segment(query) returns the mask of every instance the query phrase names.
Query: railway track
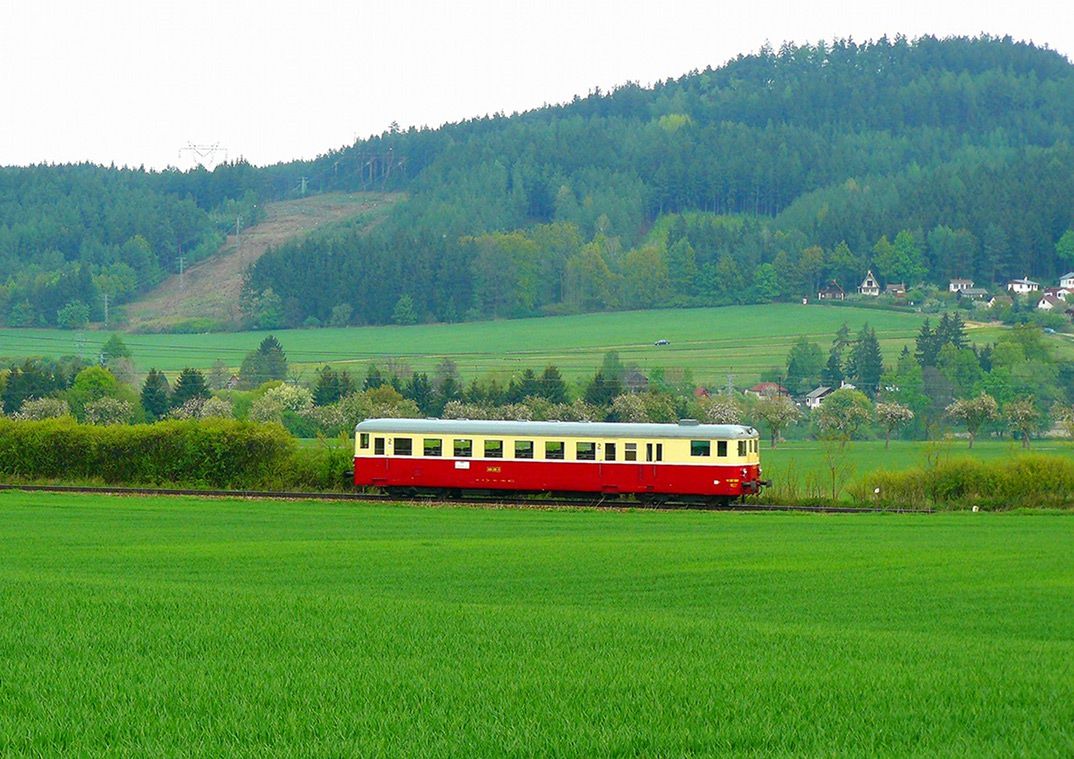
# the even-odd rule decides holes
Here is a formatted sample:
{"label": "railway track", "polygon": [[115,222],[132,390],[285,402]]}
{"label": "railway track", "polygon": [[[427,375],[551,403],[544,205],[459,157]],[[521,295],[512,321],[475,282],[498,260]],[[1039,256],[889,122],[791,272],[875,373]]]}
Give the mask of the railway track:
{"label": "railway track", "polygon": [[669,501],[658,505],[601,498],[574,498],[469,496],[451,500],[430,496],[403,496],[392,494],[370,493],[238,490],[217,490],[107,486],[0,484],[0,491],[6,491],[141,496],[191,496],[211,498],[240,498],[264,500],[299,500],[427,503],[450,505],[461,505],[527,508],[586,508],[763,512],[860,513],[931,513],[932,510],[853,507],[845,506],[800,506],[747,503],[734,503],[719,505]]}

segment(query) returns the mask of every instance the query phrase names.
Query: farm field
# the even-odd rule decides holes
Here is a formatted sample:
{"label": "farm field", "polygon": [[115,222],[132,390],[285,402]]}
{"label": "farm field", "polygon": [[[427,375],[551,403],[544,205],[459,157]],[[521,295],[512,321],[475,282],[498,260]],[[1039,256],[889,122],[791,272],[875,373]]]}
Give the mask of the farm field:
{"label": "farm field", "polygon": [[[950,439],[939,441],[917,441],[891,440],[890,448],[885,449],[883,440],[853,441],[849,442],[843,452],[844,459],[849,466],[848,479],[855,480],[875,470],[903,470],[925,465],[928,458],[935,460],[968,458],[984,461],[997,461],[1027,453],[1069,456],[1074,458],[1074,443],[1067,440],[1034,440],[1030,450],[1022,449],[1018,440],[978,440],[970,450],[965,439]],[[825,451],[822,442],[814,440],[786,441],[773,449],[768,438],[763,438],[761,456],[765,477],[777,481],[791,477],[802,481],[807,477],[826,477]]]}
{"label": "farm field", "polygon": [[798,754],[1066,755],[1074,751],[1074,567],[1071,516],[1042,514],[834,515],[492,510],[152,498],[111,498],[0,492],[0,667],[0,754],[407,755],[569,755]]}
{"label": "farm field", "polygon": [[[305,368],[308,374],[326,362],[364,374],[367,363],[393,358],[415,370],[432,371],[443,357],[454,359],[465,378],[497,371],[509,375],[528,366],[540,369],[554,362],[568,378],[592,377],[607,350],[617,350],[624,362],[646,369],[691,369],[696,380],[723,383],[732,372],[738,385],[755,382],[763,370],[784,366],[789,349],[797,337],[804,334],[827,350],[836,331],[845,321],[855,334],[866,321],[876,329],[886,360],[893,361],[904,345],[910,345],[924,318],[919,314],[815,305],[773,304],[769,305],[611,313],[455,324],[282,330],[275,331],[293,365]],[[123,335],[141,372],[154,367],[173,373],[187,366],[206,369],[220,359],[236,370],[244,356],[266,336],[265,331],[182,335],[152,334]],[[76,354],[95,355],[110,333],[86,333],[80,344],[76,333],[56,330],[0,329],[0,357]],[[670,340],[669,346],[653,346],[658,338]]]}

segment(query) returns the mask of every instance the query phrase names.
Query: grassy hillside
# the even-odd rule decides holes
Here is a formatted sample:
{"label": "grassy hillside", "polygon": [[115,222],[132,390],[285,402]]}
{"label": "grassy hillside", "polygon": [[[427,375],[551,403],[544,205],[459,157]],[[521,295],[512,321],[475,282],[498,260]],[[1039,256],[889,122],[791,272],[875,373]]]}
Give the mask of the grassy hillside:
{"label": "grassy hillside", "polygon": [[183,279],[176,273],[127,308],[131,330],[139,331],[163,331],[186,327],[186,331],[201,331],[239,322],[241,318],[239,306],[244,272],[271,248],[303,237],[312,231],[333,222],[351,219],[366,219],[370,227],[379,222],[400,196],[386,193],[361,192],[357,193],[334,193],[263,204],[263,221],[242,231],[240,235],[230,234],[216,254],[186,271]]}
{"label": "grassy hillside", "polygon": [[[919,314],[814,305],[775,304],[762,306],[646,311],[440,325],[397,326],[275,331],[292,364],[311,369],[327,362],[364,374],[366,364],[394,358],[417,370],[432,370],[445,357],[455,360],[464,376],[496,372],[511,374],[528,366],[542,368],[549,363],[557,364],[569,378],[592,376],[606,351],[617,350],[624,362],[648,371],[655,368],[691,370],[698,381],[725,382],[727,373],[734,373],[736,384],[755,381],[763,370],[784,366],[788,350],[799,335],[805,335],[827,349],[835,332],[845,321],[854,333],[866,322],[876,329],[886,359],[892,361],[904,345],[910,345],[923,319]],[[175,335],[131,335],[124,337],[141,371],[154,367],[173,372],[187,366],[208,368],[219,358],[236,369],[246,352],[255,348],[266,332]],[[71,332],[39,330],[0,330],[0,356],[55,355],[77,353],[77,337]],[[83,353],[93,356],[109,334],[95,332],[84,339]],[[669,346],[653,346],[658,338],[670,340]]]}
{"label": "grassy hillside", "polygon": [[1065,755],[1074,750],[1074,699],[1070,699],[1074,531],[1067,516],[1027,515],[844,516],[434,509],[299,503],[0,494],[0,607],[4,686],[0,706],[0,754],[95,753],[245,755],[712,755]]}

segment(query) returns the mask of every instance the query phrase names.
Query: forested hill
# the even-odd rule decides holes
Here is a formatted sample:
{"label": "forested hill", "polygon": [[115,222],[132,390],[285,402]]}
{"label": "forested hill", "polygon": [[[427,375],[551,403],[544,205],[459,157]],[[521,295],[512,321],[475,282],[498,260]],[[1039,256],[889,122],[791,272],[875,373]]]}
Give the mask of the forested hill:
{"label": "forested hill", "polygon": [[521,114],[479,118],[434,129],[393,130],[315,159],[259,168],[240,163],[192,173],[128,171],[85,166],[1,170],[0,178],[0,319],[10,324],[56,323],[69,304],[81,302],[99,319],[104,293],[121,302],[174,268],[180,248],[193,259],[206,253],[238,216],[251,221],[260,201],[333,190],[405,190],[408,196],[372,234],[359,225],[339,225],[267,254],[251,270],[242,306],[251,322],[265,326],[326,322],[380,323],[493,317],[664,305],[739,303],[798,297],[833,277],[851,288],[870,264],[883,280],[940,282],[956,274],[986,282],[1024,273],[1045,279],[1074,266],[1058,256],[1055,243],[1074,220],[1074,65],[1053,51],[997,38],[898,40],[859,44],[848,41],[763,51],[647,88],[632,84]]}
{"label": "forested hill", "polygon": [[410,199],[371,237],[341,227],[261,259],[250,277],[247,305],[291,324],[328,319],[337,304],[353,304],[352,319],[362,322],[443,320],[648,306],[755,302],[806,295],[832,277],[852,289],[870,265],[884,281],[944,283],[947,276],[969,276],[981,283],[1027,274],[1046,279],[1074,265],[1057,257],[1056,242],[1074,220],[1074,66],[1055,52],[1005,39],[922,39],[781,48],[739,58],[720,69],[697,72],[646,89],[635,85],[510,117],[496,116],[430,130],[393,131],[300,167],[325,188],[380,186],[409,189]]}

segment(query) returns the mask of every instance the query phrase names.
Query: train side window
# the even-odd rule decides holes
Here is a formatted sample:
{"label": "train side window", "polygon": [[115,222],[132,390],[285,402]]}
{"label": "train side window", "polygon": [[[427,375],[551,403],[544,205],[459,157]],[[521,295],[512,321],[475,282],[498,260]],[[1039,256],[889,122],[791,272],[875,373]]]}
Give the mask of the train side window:
{"label": "train side window", "polygon": [[637,461],[637,443],[626,443],[624,446],[624,461]]}
{"label": "train side window", "polygon": [[656,452],[655,460],[660,463],[663,459],[662,455],[663,451],[663,444],[658,442],[655,446]]}
{"label": "train side window", "polygon": [[368,449],[370,442],[370,437],[369,433],[360,433],[359,438],[359,449]]}
{"label": "train side window", "polygon": [[514,445],[514,457],[517,459],[534,459],[534,445],[533,441],[525,440],[517,440]]}
{"label": "train side window", "polygon": [[576,459],[582,461],[596,461],[596,446],[595,442],[576,442]]}
{"label": "train side window", "polygon": [[604,444],[604,461],[616,461],[616,443],[609,442]]}
{"label": "train side window", "polygon": [[740,440],[738,443],[738,456],[743,457],[746,455],[747,446],[746,445],[746,441]]}
{"label": "train side window", "polygon": [[472,439],[455,439],[453,442],[454,457],[468,458],[472,456]]}
{"label": "train side window", "polygon": [[690,447],[690,453],[691,457],[709,457],[711,450],[711,445],[709,440],[691,440]]}
{"label": "train side window", "polygon": [[385,438],[381,437],[376,437],[378,438],[374,438],[374,455],[385,455]]}
{"label": "train side window", "polygon": [[439,438],[425,438],[423,442],[423,456],[436,457],[442,456],[443,441]]}
{"label": "train side window", "polygon": [[717,457],[727,457],[728,453],[728,446],[726,440],[718,440],[717,443]]}
{"label": "train side window", "polygon": [[484,454],[485,458],[503,458],[503,440],[486,440],[484,443]]}
{"label": "train side window", "polygon": [[545,446],[545,458],[549,460],[563,460],[565,457],[565,444],[561,441],[546,441]]}
{"label": "train side window", "polygon": [[646,462],[658,462],[662,461],[663,443],[646,443]]}
{"label": "train side window", "polygon": [[398,456],[408,456],[412,455],[413,449],[413,441],[408,437],[396,437],[394,440],[394,454]]}

